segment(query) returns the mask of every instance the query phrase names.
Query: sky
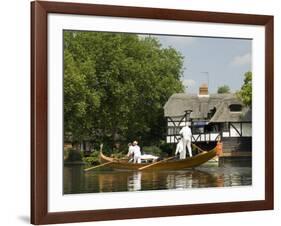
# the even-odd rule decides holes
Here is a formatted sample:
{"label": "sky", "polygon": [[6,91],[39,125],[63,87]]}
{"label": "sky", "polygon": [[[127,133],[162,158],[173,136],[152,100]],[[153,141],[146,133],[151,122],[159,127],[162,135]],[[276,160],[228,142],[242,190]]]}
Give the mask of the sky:
{"label": "sky", "polygon": [[251,52],[252,54],[252,41],[248,39],[215,38],[201,37],[168,36],[160,35],[153,35],[152,37],[157,37],[164,48],[165,48],[170,46],[178,50],[184,57],[184,71],[182,81],[186,88],[186,93],[198,93],[199,87],[203,82],[209,85],[209,93],[216,93],[219,86],[228,85],[233,93],[234,92],[240,89],[243,84],[244,75],[247,71],[251,71],[252,65]]}

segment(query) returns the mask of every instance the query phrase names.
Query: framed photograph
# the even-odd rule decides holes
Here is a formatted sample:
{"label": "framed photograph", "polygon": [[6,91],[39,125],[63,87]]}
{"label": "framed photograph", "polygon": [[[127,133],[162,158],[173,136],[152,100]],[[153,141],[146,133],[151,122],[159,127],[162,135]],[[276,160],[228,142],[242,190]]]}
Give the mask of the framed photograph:
{"label": "framed photograph", "polygon": [[31,3],[31,224],[44,224],[172,216],[214,213],[265,210],[273,210],[273,16],[224,13],[167,9],[36,1]]}

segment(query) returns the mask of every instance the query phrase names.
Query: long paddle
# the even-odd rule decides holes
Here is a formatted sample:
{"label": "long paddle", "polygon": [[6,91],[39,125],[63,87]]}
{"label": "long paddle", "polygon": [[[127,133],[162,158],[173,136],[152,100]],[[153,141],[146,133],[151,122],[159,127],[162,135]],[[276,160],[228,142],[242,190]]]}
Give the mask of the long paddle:
{"label": "long paddle", "polygon": [[145,166],[139,168],[138,170],[141,170],[139,171],[146,169],[150,167],[158,164],[162,162],[170,160],[176,157],[177,156],[173,156],[171,157],[166,159],[160,160],[162,161],[155,162]]}
{"label": "long paddle", "polygon": [[90,170],[98,168],[103,166],[108,165],[114,162],[107,162],[99,165],[84,169],[85,172]]}

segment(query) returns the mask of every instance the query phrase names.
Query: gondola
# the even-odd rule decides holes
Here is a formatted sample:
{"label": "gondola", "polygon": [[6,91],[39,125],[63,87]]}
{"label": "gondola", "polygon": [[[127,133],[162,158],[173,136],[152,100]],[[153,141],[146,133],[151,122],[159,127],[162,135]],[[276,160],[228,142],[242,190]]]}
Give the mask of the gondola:
{"label": "gondola", "polygon": [[213,149],[207,152],[202,152],[190,158],[189,158],[182,160],[175,160],[174,157],[169,158],[165,160],[165,159],[158,162],[150,163],[131,163],[127,161],[129,160],[115,159],[104,155],[102,151],[100,153],[100,162],[102,165],[106,165],[111,168],[113,169],[122,170],[180,170],[192,168],[196,167],[205,163],[216,156],[216,148],[213,148]]}

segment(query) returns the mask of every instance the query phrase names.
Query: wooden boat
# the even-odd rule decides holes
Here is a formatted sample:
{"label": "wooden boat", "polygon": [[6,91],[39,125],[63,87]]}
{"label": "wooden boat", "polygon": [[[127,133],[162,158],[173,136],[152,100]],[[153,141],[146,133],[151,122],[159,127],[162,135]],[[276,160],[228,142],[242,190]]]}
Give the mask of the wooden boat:
{"label": "wooden boat", "polygon": [[[198,166],[208,161],[214,157],[216,156],[216,148],[215,148],[210,151],[206,152],[202,152],[193,157],[182,160],[175,160],[167,161],[163,160],[159,163],[155,162],[155,164],[147,163],[129,163],[128,160],[120,160],[105,156],[102,152],[101,150],[100,155],[100,163],[106,165],[111,168],[121,170],[138,170],[142,169],[147,170],[179,170],[197,167]],[[148,167],[144,167],[149,165],[151,164],[152,165]]]}

